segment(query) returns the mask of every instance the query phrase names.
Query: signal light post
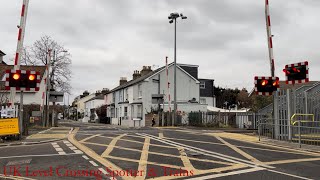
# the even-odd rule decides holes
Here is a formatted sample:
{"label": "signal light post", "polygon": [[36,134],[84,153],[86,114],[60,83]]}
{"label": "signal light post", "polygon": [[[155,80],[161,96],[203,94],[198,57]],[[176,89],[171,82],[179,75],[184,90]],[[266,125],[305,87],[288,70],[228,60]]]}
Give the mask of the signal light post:
{"label": "signal light post", "polygon": [[[39,72],[23,70],[6,70],[6,76],[5,89],[8,90],[16,90],[14,91],[20,90],[20,102],[19,123],[19,127],[20,139],[23,131],[23,92],[26,91],[39,91],[40,83],[40,74]],[[26,130],[25,133],[27,133]]]}

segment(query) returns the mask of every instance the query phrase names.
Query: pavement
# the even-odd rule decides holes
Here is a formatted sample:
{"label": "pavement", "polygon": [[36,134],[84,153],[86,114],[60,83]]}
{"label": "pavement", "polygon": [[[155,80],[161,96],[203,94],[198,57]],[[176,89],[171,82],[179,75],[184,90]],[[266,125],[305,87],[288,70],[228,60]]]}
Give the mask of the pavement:
{"label": "pavement", "polygon": [[[238,179],[242,180],[253,179],[319,179],[320,157],[319,151],[308,151],[273,144],[269,142],[261,142],[254,136],[245,134],[225,132],[221,129],[217,130],[181,128],[127,128],[102,124],[82,123],[70,121],[64,121],[58,129],[52,129],[39,134],[47,134],[42,137],[56,137],[52,134],[66,134],[65,138],[56,141],[31,145],[27,145],[0,147],[0,177],[19,179],[22,175],[24,179],[132,179]],[[32,139],[38,139],[39,135],[33,135]],[[67,133],[68,128],[73,130]]]}
{"label": "pavement", "polygon": [[33,144],[49,142],[60,140],[67,138],[68,134],[72,131],[73,128],[69,127],[52,127],[50,128],[35,128],[29,129],[29,136],[23,136],[21,140],[6,140],[2,143],[0,143],[0,147],[3,146],[9,146],[27,144]]}

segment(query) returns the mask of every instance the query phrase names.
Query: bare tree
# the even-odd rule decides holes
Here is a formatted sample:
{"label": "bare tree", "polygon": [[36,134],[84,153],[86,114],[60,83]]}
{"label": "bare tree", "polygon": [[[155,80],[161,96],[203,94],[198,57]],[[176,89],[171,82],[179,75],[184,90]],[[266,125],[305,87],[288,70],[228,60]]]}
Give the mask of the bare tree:
{"label": "bare tree", "polygon": [[64,47],[54,40],[49,36],[43,36],[39,40],[35,41],[31,47],[24,47],[22,56],[21,63],[25,65],[47,65],[47,54],[48,50],[51,50],[51,55],[52,57],[50,67],[51,65],[50,79],[51,89],[65,92],[70,93],[71,88],[70,84],[71,76],[70,64],[71,66],[71,55]]}

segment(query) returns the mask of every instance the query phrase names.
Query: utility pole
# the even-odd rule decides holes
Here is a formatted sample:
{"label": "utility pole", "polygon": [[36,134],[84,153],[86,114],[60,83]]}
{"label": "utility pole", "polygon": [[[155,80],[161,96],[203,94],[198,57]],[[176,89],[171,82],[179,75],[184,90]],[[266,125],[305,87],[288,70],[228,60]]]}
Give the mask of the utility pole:
{"label": "utility pole", "polygon": [[51,55],[51,51],[49,48],[47,56],[47,70],[46,85],[46,127],[49,127],[49,102],[50,90],[49,92],[50,88],[50,71]]}
{"label": "utility pole", "polygon": [[170,24],[174,22],[174,116],[172,124],[174,126],[177,121],[177,88],[176,83],[177,85],[176,76],[176,72],[177,68],[176,61],[176,19],[180,17],[182,18],[180,19],[187,19],[187,17],[182,14],[176,13],[171,13],[168,19],[170,19],[169,24],[170,22]]}

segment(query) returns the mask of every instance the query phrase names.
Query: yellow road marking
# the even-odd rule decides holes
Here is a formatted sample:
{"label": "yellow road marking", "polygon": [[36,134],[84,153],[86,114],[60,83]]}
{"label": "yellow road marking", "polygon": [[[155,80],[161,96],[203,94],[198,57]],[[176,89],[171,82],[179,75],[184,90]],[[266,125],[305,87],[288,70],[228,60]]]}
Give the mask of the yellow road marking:
{"label": "yellow road marking", "polygon": [[[201,159],[190,157],[189,156],[189,160],[193,160],[197,161],[213,163],[227,165],[233,165],[233,163],[224,162],[220,161],[210,160],[205,159]],[[153,152],[149,151],[148,154],[152,154],[157,155],[169,157],[180,158],[180,156],[170,154],[166,154],[157,152]],[[141,150],[130,148],[122,147],[118,146],[114,146],[114,148],[126,150],[138,152],[142,152]],[[108,146],[107,144],[103,144],[88,142],[84,142],[81,144],[89,144],[94,145],[107,147]],[[148,145],[151,146],[152,146],[152,144]]]}
{"label": "yellow road marking", "polygon": [[195,170],[195,169],[191,163],[187,155],[184,150],[184,148],[180,148],[177,150],[179,150],[181,161],[182,159],[183,164],[186,169],[186,170],[190,171],[191,170]]}
{"label": "yellow road marking", "polygon": [[233,133],[226,133],[222,132],[224,133],[204,133],[205,135],[214,136],[220,136],[218,137],[233,139],[240,140],[244,141],[257,142],[259,141],[258,137],[246,135],[245,134]]}
{"label": "yellow road marking", "polygon": [[142,150],[140,159],[139,163],[138,170],[143,172],[142,176],[139,176],[138,180],[139,179],[145,179],[147,171],[147,167],[148,153],[149,149],[150,139],[151,138],[147,137],[145,139],[144,145]]}
{"label": "yellow road marking", "polygon": [[203,141],[192,140],[186,139],[173,138],[163,137],[166,139],[177,140],[184,141],[193,142],[207,144],[219,145],[226,146],[224,144],[220,143],[209,142]]}
{"label": "yellow road marking", "polygon": [[59,139],[66,138],[67,136],[67,134],[34,134],[30,136],[26,139],[42,139],[51,138],[55,138]]}
{"label": "yellow road marking", "polygon": [[102,154],[101,156],[104,157],[108,156],[110,154],[118,140],[125,136],[127,134],[123,134],[121,135],[116,137],[112,140],[107,148]]}
{"label": "yellow road marking", "polygon": [[102,134],[95,134],[97,135],[93,135],[83,139],[78,142],[82,143],[88,140],[101,135]]}
{"label": "yellow road marking", "polygon": [[264,142],[260,142],[258,141],[258,137],[255,137],[247,135],[235,133],[206,133],[207,135],[212,136],[218,136],[224,138],[231,139],[248,143],[262,146],[285,150],[293,152],[298,152],[303,153],[306,155],[320,156],[320,154],[306,151],[289,148],[272,145],[268,144]]}
{"label": "yellow road marking", "polygon": [[263,163],[252,156],[245,152],[233,145],[227,142],[218,136],[213,136],[216,138],[227,146],[234,150],[235,151],[240,154],[244,157],[252,161],[253,162],[260,164],[261,164]]}
{"label": "yellow road marking", "polygon": [[275,161],[265,162],[263,163],[269,165],[280,164],[295,163],[301,162],[314,161],[320,161],[320,158],[305,158],[303,159],[295,159],[283,160]]}
{"label": "yellow road marking", "polygon": [[[58,133],[56,132],[61,133],[69,133],[70,129],[62,130],[55,130],[53,129],[46,132],[53,132]],[[45,134],[45,133],[44,132],[44,134]]]}
{"label": "yellow road marking", "polygon": [[[183,169],[183,167],[174,165],[167,164],[163,164],[156,162],[152,162],[148,161],[147,164],[160,166],[165,167],[180,169],[180,168]],[[121,157],[111,156],[109,155],[105,158],[109,158],[112,159],[125,161],[138,163],[141,161],[137,160],[131,159]]]}
{"label": "yellow road marking", "polygon": [[[170,146],[161,145],[155,144],[150,144],[150,146],[163,147],[163,148],[176,149],[176,147]],[[123,139],[119,139],[119,141],[124,141],[136,143],[141,144],[145,144],[143,142],[135,141],[136,140]],[[112,139],[113,138],[102,136],[98,136],[100,137]],[[130,136],[132,135],[128,135],[126,136]]]}
{"label": "yellow road marking", "polygon": [[[103,166],[108,167],[114,170],[122,171],[122,169],[104,158],[95,153],[94,151],[87,147],[83,145],[75,139],[75,134],[78,132],[79,128],[77,128],[68,136],[68,140],[79,149],[83,151],[86,154],[97,161],[103,165]],[[127,179],[132,179],[132,178],[124,176],[125,177],[121,177],[126,180]]]}
{"label": "yellow road marking", "polygon": [[290,154],[305,155],[307,154],[304,152],[294,152],[281,150],[267,149],[253,147],[239,146],[235,146],[239,148],[249,149],[260,150],[264,151],[277,152],[285,153]]}

